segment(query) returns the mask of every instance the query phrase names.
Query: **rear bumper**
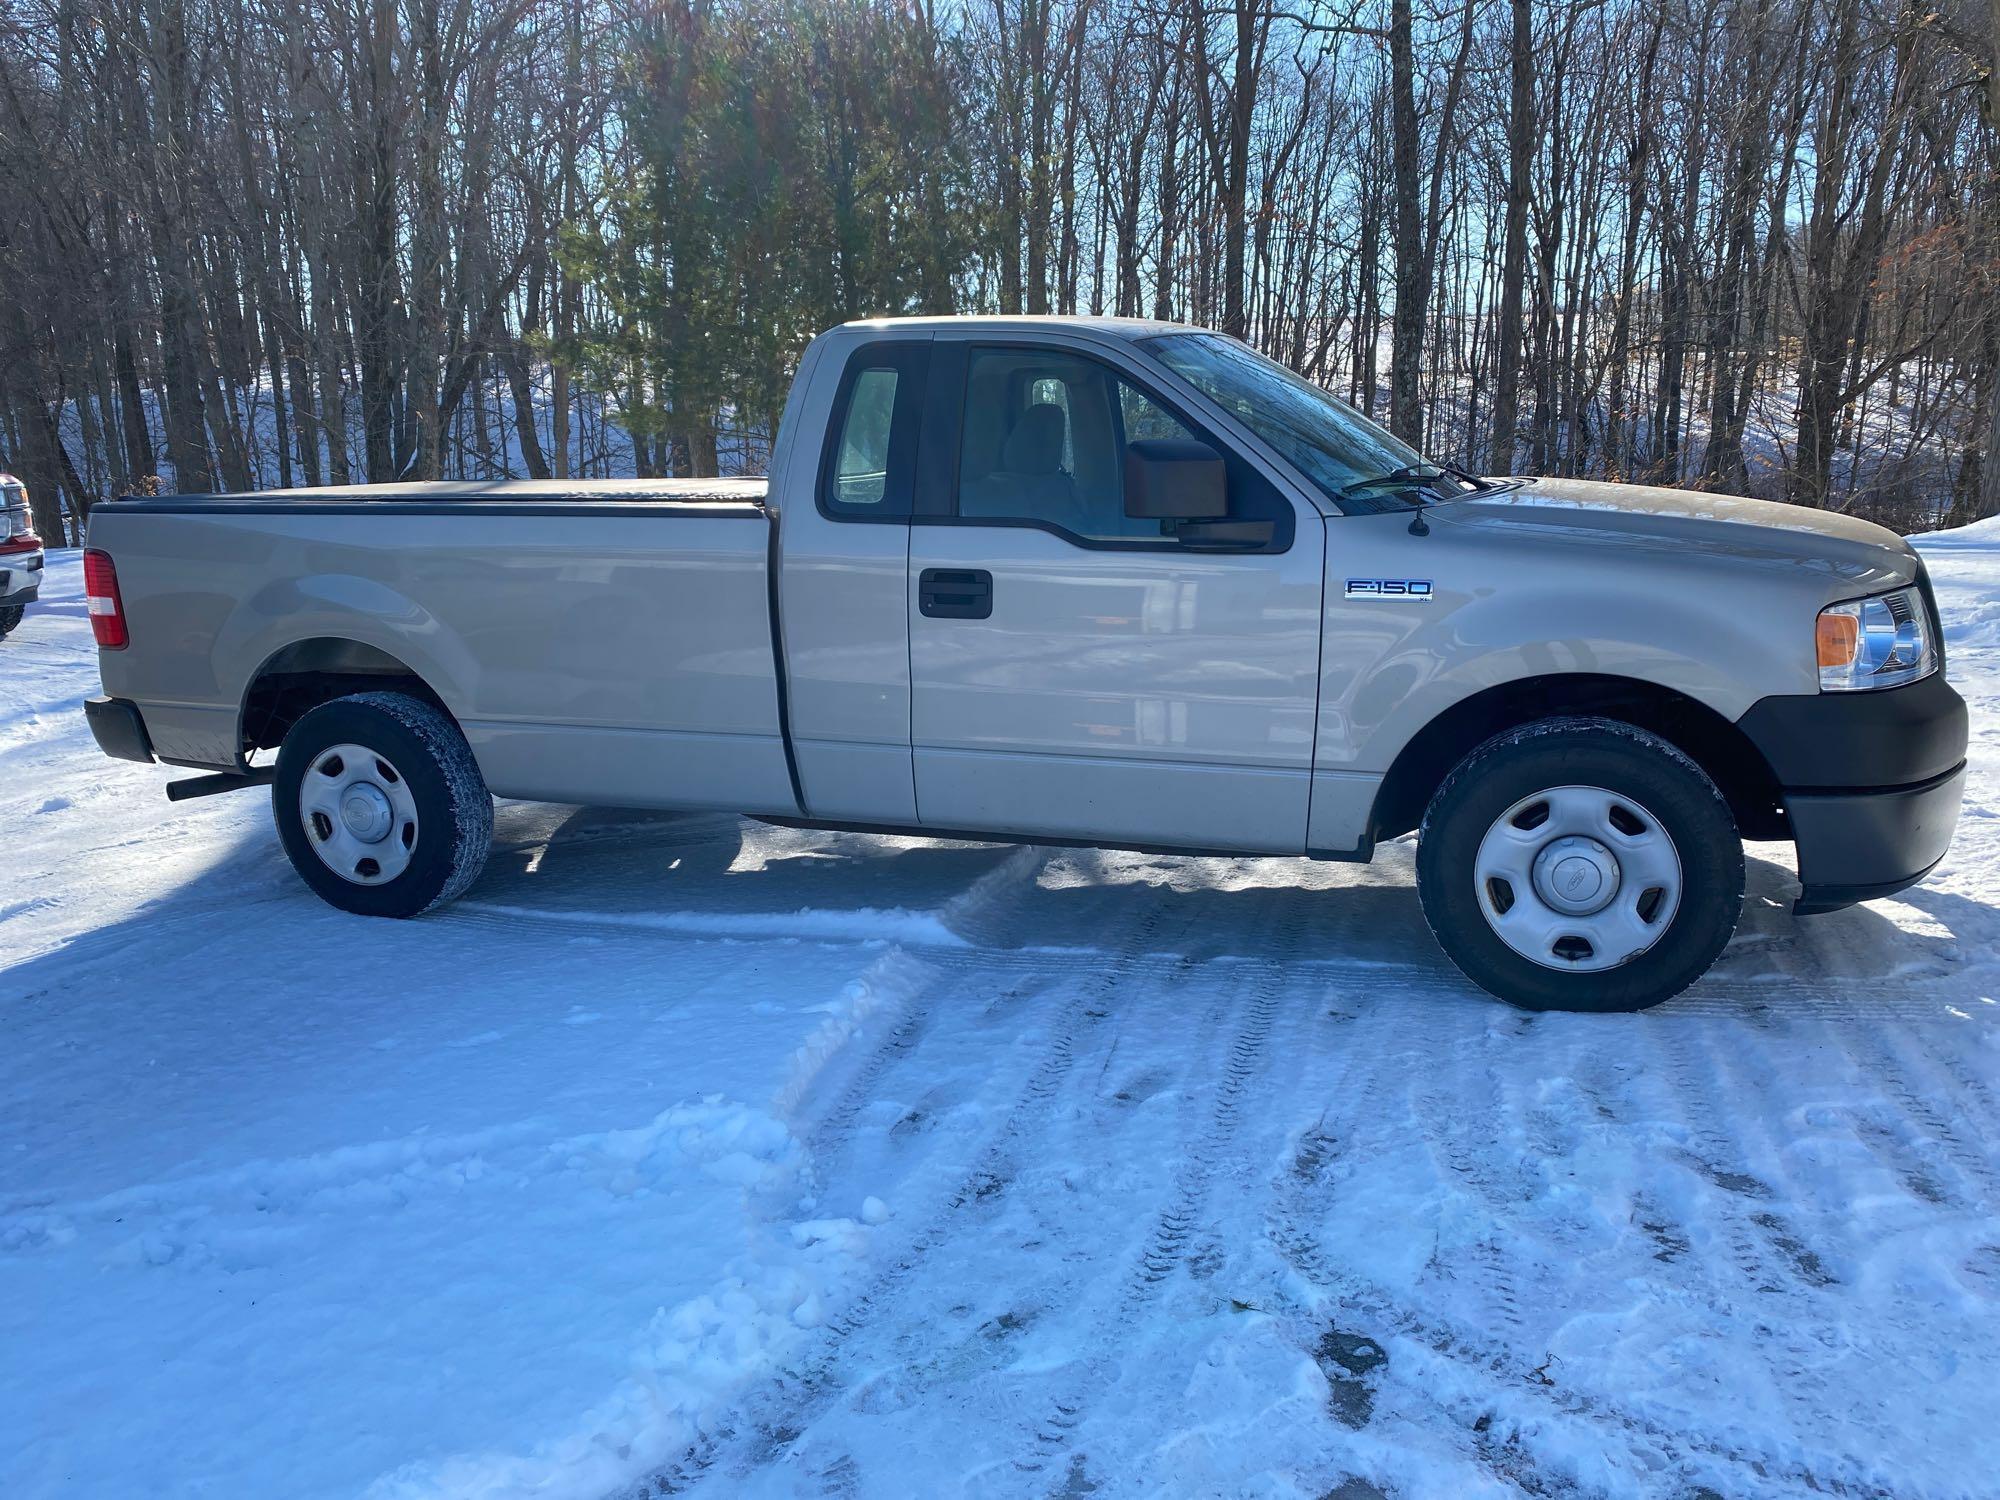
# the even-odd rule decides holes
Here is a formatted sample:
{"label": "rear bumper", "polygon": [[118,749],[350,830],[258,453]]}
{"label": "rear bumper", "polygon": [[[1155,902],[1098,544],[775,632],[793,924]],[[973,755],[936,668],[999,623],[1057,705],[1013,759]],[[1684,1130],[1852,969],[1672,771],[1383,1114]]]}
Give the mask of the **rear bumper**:
{"label": "rear bumper", "polygon": [[142,716],[136,705],[127,700],[104,697],[86,699],[84,706],[90,729],[101,751],[110,757],[152,764],[155,758],[149,735]]}
{"label": "rear bumper", "polygon": [[1964,702],[1939,672],[1906,687],[1876,692],[1778,696],[1760,700],[1737,723],[1764,757],[1779,785],[1796,844],[1802,892],[1793,910],[1802,915],[1829,911],[1899,891],[1921,880],[1943,857],[1955,830],[1964,788],[1969,719]]}
{"label": "rear bumper", "polygon": [[0,554],[0,607],[17,607],[32,602],[37,598],[44,569],[44,554],[40,552],[25,554]]}

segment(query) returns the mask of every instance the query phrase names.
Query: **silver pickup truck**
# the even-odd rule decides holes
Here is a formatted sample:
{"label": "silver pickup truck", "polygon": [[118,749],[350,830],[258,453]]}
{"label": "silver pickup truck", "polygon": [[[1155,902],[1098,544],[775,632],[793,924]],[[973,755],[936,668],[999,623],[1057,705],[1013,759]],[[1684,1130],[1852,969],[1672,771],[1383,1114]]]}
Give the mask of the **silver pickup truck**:
{"label": "silver pickup truck", "polygon": [[732,810],[774,822],[923,835],[1365,861],[1379,842],[1419,829],[1417,892],[1438,941],[1473,981],[1524,1007],[1618,1010],[1658,1003],[1701,976],[1733,933],[1744,892],[1743,838],[1796,843],[1803,913],[1827,911],[1915,883],[1944,855],[1962,799],[1967,713],[1943,677],[1939,622],[1921,562],[1894,534],[1842,516],[1740,498],[1581,481],[1485,479],[1432,463],[1340,401],[1227,337],[1175,325],[1099,319],[950,319],[848,324],[805,352],[764,480],[442,485],[113,501],[94,509],[85,564],[106,695],[86,707],[105,752],[215,772],[169,789],[179,795],[270,783],[278,831],[298,872],[324,899],[351,912],[410,917],[463,893],[486,858],[494,795],[565,803]]}

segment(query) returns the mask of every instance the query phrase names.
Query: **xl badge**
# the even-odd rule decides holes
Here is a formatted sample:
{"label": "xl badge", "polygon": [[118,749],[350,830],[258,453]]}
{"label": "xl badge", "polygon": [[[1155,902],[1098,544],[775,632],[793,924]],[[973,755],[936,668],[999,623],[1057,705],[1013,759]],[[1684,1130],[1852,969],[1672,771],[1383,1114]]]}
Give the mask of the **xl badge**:
{"label": "xl badge", "polygon": [[1348,599],[1418,602],[1427,603],[1431,601],[1433,593],[1432,581],[1427,579],[1348,578],[1346,582],[1345,595]]}

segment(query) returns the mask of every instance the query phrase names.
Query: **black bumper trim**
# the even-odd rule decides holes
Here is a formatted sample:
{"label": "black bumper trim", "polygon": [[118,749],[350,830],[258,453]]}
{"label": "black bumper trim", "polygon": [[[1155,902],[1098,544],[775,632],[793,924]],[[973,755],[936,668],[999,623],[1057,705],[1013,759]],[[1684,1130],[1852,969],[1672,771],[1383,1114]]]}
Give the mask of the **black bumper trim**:
{"label": "black bumper trim", "polygon": [[105,697],[97,697],[85,700],[84,707],[90,729],[101,751],[110,757],[150,764],[156,759],[142,715],[136,705],[127,700]]}
{"label": "black bumper trim", "polygon": [[1937,867],[1935,862],[1931,866],[1913,875],[1881,883],[1865,885],[1822,885],[1802,888],[1801,894],[1793,904],[1792,913],[1795,917],[1825,914],[1847,909],[1862,902],[1889,897],[1920,883]]}
{"label": "black bumper trim", "polygon": [[1885,690],[1770,696],[1755,703],[1736,723],[1766,760],[1778,785],[1793,792],[1811,789],[1905,788],[1941,777],[1966,759],[1969,716],[1964,702],[1939,671],[1904,687]]}
{"label": "black bumper trim", "polygon": [[1811,915],[1840,909],[1857,902],[1891,895],[1921,881],[1942,860],[1957,825],[1967,771],[1963,763],[1942,775],[1915,785],[1878,790],[1786,793],[1786,806],[1793,826],[1802,891],[1793,908],[1796,915]]}

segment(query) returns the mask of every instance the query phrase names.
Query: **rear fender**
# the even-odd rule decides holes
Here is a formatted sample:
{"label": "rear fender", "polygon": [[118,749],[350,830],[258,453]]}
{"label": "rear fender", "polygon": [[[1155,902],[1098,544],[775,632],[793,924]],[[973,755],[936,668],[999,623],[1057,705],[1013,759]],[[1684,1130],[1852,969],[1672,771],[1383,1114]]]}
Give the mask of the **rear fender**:
{"label": "rear fender", "polygon": [[478,672],[467,644],[416,601],[380,581],[349,574],[321,573],[271,582],[234,610],[218,636],[215,649],[219,680],[237,684],[234,746],[243,744],[243,707],[256,680],[282,652],[306,642],[321,640],[353,642],[387,655],[422,680],[454,717],[461,716]]}

